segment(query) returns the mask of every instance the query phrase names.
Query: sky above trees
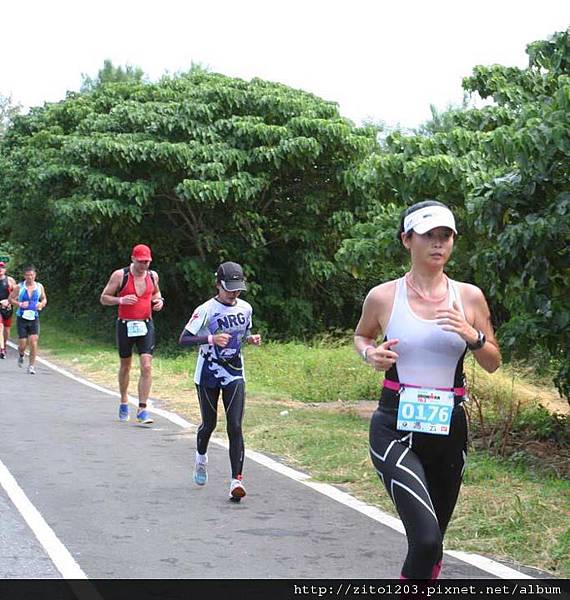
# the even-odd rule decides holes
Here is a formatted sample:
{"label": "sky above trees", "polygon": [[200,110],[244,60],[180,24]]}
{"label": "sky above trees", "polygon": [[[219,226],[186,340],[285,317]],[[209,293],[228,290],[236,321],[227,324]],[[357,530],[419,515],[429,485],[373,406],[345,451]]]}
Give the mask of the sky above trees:
{"label": "sky above trees", "polygon": [[258,77],[300,88],[339,103],[341,113],[358,123],[367,119],[413,127],[430,117],[430,103],[440,109],[462,102],[461,80],[478,64],[526,65],[525,44],[565,29],[570,23],[570,10],[566,1],[482,0],[476,3],[460,3],[449,0],[402,0],[398,3],[363,0],[347,3],[340,0],[290,0],[283,2],[213,0],[207,3],[165,0],[159,4],[146,0],[114,2],[78,3],[69,0],[31,1],[4,5],[2,12],[4,26],[0,38],[0,93],[27,107],[60,100],[68,90],[79,90],[83,75],[94,76],[107,58],[116,65],[127,64],[141,67],[154,81],[166,72],[187,71],[193,62],[230,76],[248,79]]}

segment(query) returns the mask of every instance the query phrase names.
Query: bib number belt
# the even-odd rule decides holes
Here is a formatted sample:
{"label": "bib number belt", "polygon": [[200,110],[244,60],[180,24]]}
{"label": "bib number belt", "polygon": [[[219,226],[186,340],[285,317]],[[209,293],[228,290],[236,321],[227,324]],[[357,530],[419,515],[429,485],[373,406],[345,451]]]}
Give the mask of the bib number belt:
{"label": "bib number belt", "polygon": [[147,325],[145,321],[139,320],[134,320],[132,321],[127,321],[126,326],[127,324],[127,337],[141,337],[146,335],[148,331]]}
{"label": "bib number belt", "polygon": [[449,435],[452,414],[454,406],[454,391],[445,391],[429,388],[421,388],[403,387],[400,392],[397,419],[397,430],[440,435]]}

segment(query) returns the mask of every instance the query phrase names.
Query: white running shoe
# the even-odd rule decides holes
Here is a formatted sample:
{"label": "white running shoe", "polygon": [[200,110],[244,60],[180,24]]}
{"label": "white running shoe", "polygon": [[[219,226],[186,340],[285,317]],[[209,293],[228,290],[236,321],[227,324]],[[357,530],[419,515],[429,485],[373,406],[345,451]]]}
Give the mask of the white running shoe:
{"label": "white running shoe", "polygon": [[246,496],[246,491],[241,479],[232,479],[230,485],[229,497],[234,500],[238,500],[238,501],[242,498]]}
{"label": "white running shoe", "polygon": [[33,365],[29,365],[28,369],[28,373],[32,375],[34,375],[36,374],[35,367]]}
{"label": "white running shoe", "polygon": [[194,470],[193,479],[196,484],[200,486],[204,486],[208,481],[207,466],[207,462],[202,462],[196,461]]}

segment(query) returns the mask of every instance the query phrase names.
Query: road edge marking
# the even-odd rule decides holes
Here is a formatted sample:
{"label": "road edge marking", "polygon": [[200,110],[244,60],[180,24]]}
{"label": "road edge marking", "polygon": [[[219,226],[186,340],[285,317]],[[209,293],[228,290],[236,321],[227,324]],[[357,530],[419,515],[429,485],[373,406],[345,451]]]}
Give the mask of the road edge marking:
{"label": "road edge marking", "polygon": [[[248,458],[272,470],[301,483],[330,498],[353,509],[386,526],[400,533],[405,534],[404,526],[400,520],[385,512],[360,500],[330,484],[315,482],[307,474],[287,466],[259,452],[246,449],[245,454]],[[477,554],[459,551],[443,550],[446,554],[498,577],[504,579],[536,579],[534,577],[513,569],[493,560]],[[63,375],[82,384],[115,397],[120,397],[119,393],[93,383],[58,366],[45,359],[38,357],[36,361]],[[148,411],[156,414],[185,429],[198,427],[175,413],[154,407],[154,401],[149,399]],[[228,449],[228,441],[212,437],[210,441],[224,448]],[[138,402],[136,398],[129,396],[129,401],[138,406]],[[7,342],[13,348],[18,348],[12,341]]]}
{"label": "road edge marking", "polygon": [[51,560],[64,579],[88,579],[87,576],[35,506],[31,502],[8,469],[0,458],[0,484]]}

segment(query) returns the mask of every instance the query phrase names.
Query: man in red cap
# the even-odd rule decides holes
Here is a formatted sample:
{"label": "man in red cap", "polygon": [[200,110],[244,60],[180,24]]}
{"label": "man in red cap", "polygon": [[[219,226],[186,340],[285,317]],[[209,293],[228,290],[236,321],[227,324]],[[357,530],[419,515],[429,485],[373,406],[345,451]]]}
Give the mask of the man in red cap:
{"label": "man in red cap", "polygon": [[150,392],[152,376],[152,358],[155,345],[155,335],[152,312],[162,310],[164,303],[159,287],[159,275],[150,269],[152,258],[151,250],[147,245],[139,244],[132,249],[130,266],[114,271],[100,296],[100,303],[107,306],[118,306],[118,318],[116,324],[116,337],[120,360],[120,367],[118,377],[121,398],[119,412],[119,420],[125,422],[129,420],[128,393],[133,346],[137,347],[140,359],[140,377],[138,383],[138,403],[137,421],[142,424],[149,424],[153,422],[147,409],[147,402]]}
{"label": "man in red cap", "polygon": [[0,260],[0,359],[6,359],[6,343],[9,338],[13,312],[13,308],[9,298],[12,291],[15,287],[16,283],[14,279],[6,274],[6,263]]}

